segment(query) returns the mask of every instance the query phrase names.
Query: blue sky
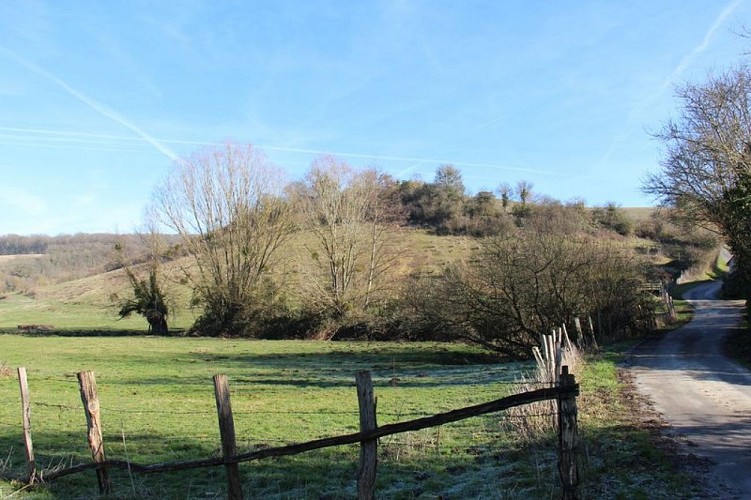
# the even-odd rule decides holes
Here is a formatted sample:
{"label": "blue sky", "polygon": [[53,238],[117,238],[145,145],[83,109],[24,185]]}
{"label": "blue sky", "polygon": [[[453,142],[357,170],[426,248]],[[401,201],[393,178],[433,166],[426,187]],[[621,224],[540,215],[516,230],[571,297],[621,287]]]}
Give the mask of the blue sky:
{"label": "blue sky", "polygon": [[0,233],[130,232],[139,225],[143,208],[175,160],[209,144],[231,141],[257,145],[293,179],[300,177],[318,154],[331,153],[343,157],[356,167],[375,166],[401,179],[431,179],[440,163],[458,166],[470,191],[492,190],[501,182],[531,181],[536,192],[562,200],[582,198],[592,206],[612,201],[627,207],[653,204],[640,190],[642,178],[659,165],[660,147],[648,134],[676,112],[675,84],[706,79],[707,74],[743,60],[751,44],[737,34],[751,24],[751,0],[507,1],[228,1],[218,0],[142,1],[2,0],[0,12]]}

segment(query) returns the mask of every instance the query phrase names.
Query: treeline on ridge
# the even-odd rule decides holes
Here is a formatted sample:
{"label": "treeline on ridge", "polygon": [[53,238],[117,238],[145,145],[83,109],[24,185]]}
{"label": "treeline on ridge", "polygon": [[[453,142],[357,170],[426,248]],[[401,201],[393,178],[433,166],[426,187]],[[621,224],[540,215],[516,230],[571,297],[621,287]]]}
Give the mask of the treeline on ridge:
{"label": "treeline on ridge", "polygon": [[[496,193],[467,194],[458,168],[440,165],[432,182],[396,180],[373,169],[355,170],[340,158],[325,156],[316,159],[302,180],[284,185],[279,174],[253,146],[228,145],[200,151],[181,161],[154,194],[154,224],[178,235],[180,248],[195,264],[181,266],[181,281],[191,288],[199,316],[189,333],[198,335],[273,338],[459,339],[479,344],[504,356],[525,357],[541,335],[562,324],[572,325],[575,318],[592,318],[599,335],[610,339],[632,334],[654,321],[655,302],[641,287],[645,280],[668,279],[622,238],[635,231],[651,232],[656,238],[670,239],[668,227],[655,219],[637,226],[614,204],[590,210],[581,202],[566,203],[533,194],[531,184],[523,181],[513,188],[503,182]],[[472,249],[452,264],[434,270],[411,256],[405,231],[414,231],[407,226],[417,226],[439,234],[465,235],[473,241]],[[143,279],[130,281],[143,297],[144,316],[150,302],[162,301],[169,281],[159,279],[161,258],[157,252]],[[681,239],[681,258],[697,259],[716,248],[716,240],[688,232]],[[686,253],[684,248],[695,248],[694,256]]]}

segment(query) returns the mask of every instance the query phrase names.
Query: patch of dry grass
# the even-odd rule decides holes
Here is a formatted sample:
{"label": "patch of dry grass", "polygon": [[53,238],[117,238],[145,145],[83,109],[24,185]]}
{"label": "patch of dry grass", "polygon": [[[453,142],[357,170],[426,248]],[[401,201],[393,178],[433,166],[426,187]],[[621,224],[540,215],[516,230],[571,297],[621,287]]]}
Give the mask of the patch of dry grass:
{"label": "patch of dry grass", "polygon": [[[536,362],[536,368],[532,373],[520,376],[520,391],[531,391],[549,387],[557,382],[562,366],[567,366],[570,372],[578,377],[583,367],[583,357],[578,347],[570,341],[564,328],[552,336],[544,336],[541,340],[541,348],[535,347],[534,351]],[[557,430],[557,400],[547,400],[510,408],[507,412],[510,418],[506,421],[508,428],[524,442],[531,443],[550,435]]]}
{"label": "patch of dry grass", "polygon": [[16,260],[26,260],[43,257],[45,254],[16,254],[14,255],[0,255],[0,264]]}

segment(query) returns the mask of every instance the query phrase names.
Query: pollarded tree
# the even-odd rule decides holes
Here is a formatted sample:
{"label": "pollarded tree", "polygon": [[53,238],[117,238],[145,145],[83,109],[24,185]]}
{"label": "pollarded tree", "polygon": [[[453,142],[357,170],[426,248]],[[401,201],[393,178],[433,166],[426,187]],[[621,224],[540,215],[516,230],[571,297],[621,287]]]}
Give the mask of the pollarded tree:
{"label": "pollarded tree", "polygon": [[522,205],[526,205],[529,200],[531,196],[533,187],[533,183],[523,180],[517,182],[516,193]]}
{"label": "pollarded tree", "polygon": [[180,235],[184,249],[194,258],[194,264],[183,269],[187,281],[193,286],[195,297],[205,310],[195,326],[206,334],[242,334],[269,297],[260,297],[267,283],[266,278],[278,248],[289,238],[295,228],[291,205],[282,195],[283,186],[281,173],[269,164],[264,154],[250,145],[242,146],[228,143],[222,146],[202,150],[185,159],[177,161],[168,178],[155,194],[155,210],[163,224]]}
{"label": "pollarded tree", "polygon": [[144,317],[149,325],[149,333],[164,335],[168,333],[168,318],[171,308],[168,304],[167,296],[164,290],[162,273],[161,252],[161,236],[152,228],[150,232],[142,237],[148,252],[148,278],[139,277],[124,257],[125,250],[123,242],[116,242],[115,247],[118,264],[123,268],[131,288],[132,296],[125,298],[116,298],[116,303],[119,308],[118,315],[122,318],[126,318],[135,313]]}
{"label": "pollarded tree", "polygon": [[138,278],[130,267],[123,268],[133,291],[133,297],[121,301],[118,315],[123,319],[134,313],[141,315],[146,319],[149,325],[149,333],[163,335],[168,333],[168,325],[167,321],[169,310],[164,292],[159,282],[158,268],[153,262],[149,268],[148,279]]}
{"label": "pollarded tree", "polygon": [[513,189],[508,182],[504,181],[497,187],[497,191],[501,198],[502,206],[504,210],[507,210],[511,196],[513,193]]}
{"label": "pollarded tree", "polygon": [[665,205],[674,207],[683,218],[718,232],[725,238],[736,258],[736,269],[742,281],[751,282],[751,218],[749,214],[749,201],[751,197],[751,72],[747,66],[739,66],[715,77],[710,77],[704,84],[687,84],[677,90],[677,96],[682,103],[680,118],[668,121],[656,136],[664,144],[665,152],[660,171],[649,176],[644,183],[644,191],[655,196]]}

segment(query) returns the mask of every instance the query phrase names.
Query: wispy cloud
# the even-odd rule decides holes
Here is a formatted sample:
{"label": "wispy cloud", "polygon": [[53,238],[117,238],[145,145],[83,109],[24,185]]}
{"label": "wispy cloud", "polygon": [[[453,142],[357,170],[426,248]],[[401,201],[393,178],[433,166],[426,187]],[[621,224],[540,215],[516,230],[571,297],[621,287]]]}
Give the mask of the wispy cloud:
{"label": "wispy cloud", "polygon": [[692,51],[685,55],[664,82],[660,90],[660,94],[672,85],[675,81],[693,62],[699,55],[707,49],[710,44],[712,39],[718,30],[741,4],[743,0],[736,0],[726,5],[707,31],[700,44],[695,47]]}
{"label": "wispy cloud", "polygon": [[[463,161],[459,158],[450,158],[385,155],[357,152],[334,151],[330,150],[279,146],[264,144],[253,144],[263,150],[287,153],[294,153],[315,156],[329,154],[344,158],[374,161],[409,163],[413,164],[397,175],[408,174],[418,167],[427,164],[437,165],[450,164],[460,167],[473,167],[489,169],[559,176],[563,176],[567,174],[547,169]],[[127,144],[140,140],[133,137],[91,133],[32,128],[8,127],[0,126],[0,131],[17,135],[7,138],[14,144],[19,144],[21,140],[28,144],[38,143],[44,146],[46,141],[52,141],[56,143],[64,143],[69,142],[94,148],[112,149],[112,140]],[[159,144],[183,145],[200,147],[221,145],[223,142],[209,141],[181,140],[162,138],[151,138]],[[118,148],[115,144],[115,151],[128,148]],[[0,144],[4,136],[0,135]]]}
{"label": "wispy cloud", "polygon": [[620,144],[627,142],[629,132],[632,128],[637,116],[644,110],[652,106],[680,77],[691,65],[699,55],[707,49],[716,33],[741,4],[743,0],[734,0],[724,7],[705,33],[700,43],[684,56],[665,79],[657,90],[647,96],[631,109],[621,132],[612,138],[607,150],[598,163],[602,166],[608,162]]}
{"label": "wispy cloud", "polygon": [[0,45],[0,51],[5,53],[20,64],[35,73],[54,83],[64,90],[69,94],[96,112],[128,129],[150,145],[173,161],[178,159],[177,155],[163,144],[119,113],[102,104],[80,91],[74,88],[60,78],[50,72],[26,59],[19,55],[15,52]]}

